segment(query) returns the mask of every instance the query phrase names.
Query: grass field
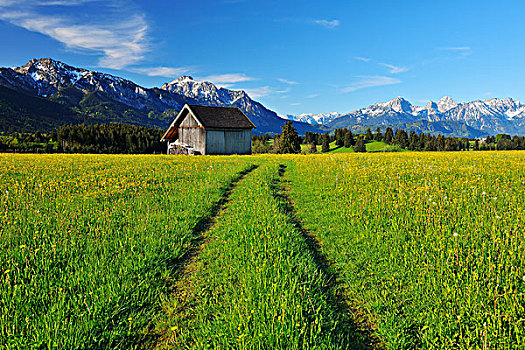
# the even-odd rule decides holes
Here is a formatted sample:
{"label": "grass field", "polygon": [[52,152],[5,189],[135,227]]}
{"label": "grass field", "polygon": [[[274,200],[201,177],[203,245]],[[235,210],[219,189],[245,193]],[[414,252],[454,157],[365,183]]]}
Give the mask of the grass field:
{"label": "grass field", "polygon": [[12,349],[29,348],[89,349],[113,348],[328,349],[362,348],[409,349],[525,349],[525,207],[525,163],[524,152],[404,153],[391,153],[221,157],[48,155],[0,155],[0,348]]}
{"label": "grass field", "polygon": [[[373,153],[378,152],[401,152],[405,151],[405,150],[395,145],[389,145],[384,142],[380,141],[370,141],[365,144],[368,153],[369,152]],[[335,141],[330,143],[330,149],[328,153],[354,153],[353,147],[341,147],[336,145]],[[309,153],[309,145],[303,144],[301,146],[301,151],[305,153]],[[321,144],[316,146],[318,154],[322,152],[322,148]]]}

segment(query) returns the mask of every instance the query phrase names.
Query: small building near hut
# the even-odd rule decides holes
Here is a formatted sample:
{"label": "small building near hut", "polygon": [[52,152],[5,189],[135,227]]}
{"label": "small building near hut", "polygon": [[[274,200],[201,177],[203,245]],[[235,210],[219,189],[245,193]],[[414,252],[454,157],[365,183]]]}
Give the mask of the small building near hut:
{"label": "small building near hut", "polygon": [[167,150],[168,154],[194,153],[205,155],[251,154],[252,129],[256,127],[251,121],[239,108],[229,107],[218,107],[191,105],[186,104],[176,117],[160,141],[167,141],[168,145]]}

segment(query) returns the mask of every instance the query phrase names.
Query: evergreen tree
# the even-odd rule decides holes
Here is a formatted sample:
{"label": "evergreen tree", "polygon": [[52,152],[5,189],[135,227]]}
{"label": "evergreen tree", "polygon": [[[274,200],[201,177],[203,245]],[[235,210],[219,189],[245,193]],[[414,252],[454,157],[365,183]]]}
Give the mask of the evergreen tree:
{"label": "evergreen tree", "polygon": [[388,127],[385,132],[384,138],[383,138],[385,143],[390,144],[392,143],[393,139],[393,130],[389,127]]}
{"label": "evergreen tree", "polygon": [[354,147],[354,152],[360,152],[358,153],[367,152],[364,138],[362,137],[364,136],[358,135],[356,143]]}
{"label": "evergreen tree", "polygon": [[309,150],[310,153],[313,154],[317,153],[317,147],[314,143],[310,143]]}
{"label": "evergreen tree", "polygon": [[373,135],[370,128],[367,128],[365,138],[366,140],[370,141],[374,139]]}
{"label": "evergreen tree", "polygon": [[329,146],[330,140],[330,138],[328,133],[324,133],[326,134],[323,134],[321,143],[322,147],[322,152],[325,153],[329,151],[330,149],[330,144]]}
{"label": "evergreen tree", "polygon": [[414,131],[410,131],[410,133],[408,143],[408,149],[414,151],[420,150],[419,149],[419,138],[415,132]]}
{"label": "evergreen tree", "polygon": [[376,130],[376,133],[374,137],[375,141],[382,141],[383,139],[383,134],[382,136],[379,126]]}
{"label": "evergreen tree", "polygon": [[405,148],[407,148],[409,144],[408,141],[408,137],[407,132],[401,129],[397,129],[396,132],[393,142],[395,144],[404,149]]}
{"label": "evergreen tree", "polygon": [[343,129],[336,129],[335,132],[335,137],[336,145],[339,146],[343,146],[344,144],[344,134]]}
{"label": "evergreen tree", "polygon": [[281,127],[282,133],[280,137],[279,147],[277,153],[283,154],[288,153],[300,153],[301,150],[300,145],[300,139],[291,121],[287,121],[284,127]]}
{"label": "evergreen tree", "polygon": [[352,132],[349,130],[347,131],[346,131],[344,139],[344,147],[348,148],[354,145],[354,140]]}

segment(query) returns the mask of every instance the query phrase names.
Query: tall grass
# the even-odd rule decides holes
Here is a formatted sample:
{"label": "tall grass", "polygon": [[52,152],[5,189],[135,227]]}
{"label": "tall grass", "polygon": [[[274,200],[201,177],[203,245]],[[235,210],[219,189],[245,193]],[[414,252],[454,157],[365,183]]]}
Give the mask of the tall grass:
{"label": "tall grass", "polygon": [[223,159],[137,156],[0,155],[0,348],[52,348],[75,349],[98,348],[133,348],[146,339],[149,326],[159,309],[161,297],[166,294],[174,273],[179,267],[178,259],[185,253],[194,239],[194,228],[201,219],[211,214],[211,209],[237,174],[250,165],[236,157]]}
{"label": "tall grass", "polygon": [[347,289],[347,294],[355,306],[365,310],[388,349],[422,348],[427,349],[516,349],[525,347],[525,238],[523,231],[525,220],[525,161],[521,152],[474,153],[354,155],[335,157],[311,157],[298,159],[290,165],[289,178],[299,214],[305,225],[320,237],[323,249],[341,273]]}

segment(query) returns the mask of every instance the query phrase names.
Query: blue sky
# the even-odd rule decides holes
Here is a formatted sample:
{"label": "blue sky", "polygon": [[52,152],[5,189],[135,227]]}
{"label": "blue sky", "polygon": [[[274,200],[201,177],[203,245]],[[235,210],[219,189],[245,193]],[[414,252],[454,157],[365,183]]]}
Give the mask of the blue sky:
{"label": "blue sky", "polygon": [[194,0],[190,1],[54,0],[0,0],[0,30],[3,48],[0,52],[0,66],[20,66],[32,58],[51,57],[73,65],[122,76],[147,87],[159,86],[181,75],[190,75],[197,79],[205,79],[232,89],[244,89],[254,98],[280,114],[346,112],[401,96],[418,105],[447,95],[459,101],[500,97],[511,97],[525,102],[525,36],[525,1],[318,1]]}

